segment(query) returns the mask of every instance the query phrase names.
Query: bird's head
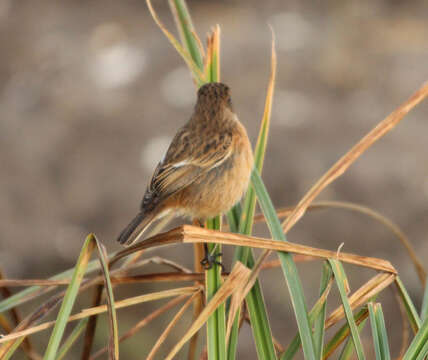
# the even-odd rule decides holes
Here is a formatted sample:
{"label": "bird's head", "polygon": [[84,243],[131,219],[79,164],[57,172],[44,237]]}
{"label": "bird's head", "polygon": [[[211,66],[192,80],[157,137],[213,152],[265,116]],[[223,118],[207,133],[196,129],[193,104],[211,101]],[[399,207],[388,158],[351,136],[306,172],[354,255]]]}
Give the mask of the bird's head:
{"label": "bird's head", "polygon": [[222,105],[232,109],[232,105],[230,92],[230,88],[226,85],[222,83],[216,82],[211,82],[213,83],[208,83],[200,87],[198,91],[197,97],[197,101],[198,105],[205,107],[216,106]]}

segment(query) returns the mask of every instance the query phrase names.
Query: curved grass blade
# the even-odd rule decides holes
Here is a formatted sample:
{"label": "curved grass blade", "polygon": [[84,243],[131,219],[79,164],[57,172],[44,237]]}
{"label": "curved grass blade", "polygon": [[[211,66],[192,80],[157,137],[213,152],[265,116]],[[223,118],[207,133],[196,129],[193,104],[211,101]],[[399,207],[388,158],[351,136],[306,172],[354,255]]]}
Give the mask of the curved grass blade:
{"label": "curved grass blade", "polygon": [[152,17],[158,26],[176,50],[182,57],[188,66],[196,82],[200,87],[205,81],[204,75],[189,53],[171,33],[167,30],[165,26],[160,20],[151,3],[151,0],[146,0],[147,5]]}
{"label": "curved grass blade", "polygon": [[95,238],[102,270],[103,274],[104,282],[104,286],[106,290],[107,305],[109,321],[109,325],[110,335],[108,348],[109,354],[109,359],[116,360],[114,359],[119,359],[119,350],[118,329],[113,290],[110,278],[109,271],[106,259],[107,259],[107,253],[105,247]]}
{"label": "curved grass blade", "polygon": [[[272,334],[262,293],[260,284],[257,280],[255,285],[247,297],[247,303],[257,350],[260,359],[275,359],[276,355],[274,345],[272,339]],[[262,170],[266,149],[269,130],[276,74],[276,57],[274,36],[272,30],[271,61],[271,71],[265,103],[264,113],[262,119],[258,138],[254,153],[255,159],[255,167],[261,172]],[[253,226],[256,203],[256,195],[253,186],[250,186],[245,197],[243,209],[236,207],[229,212],[228,219],[234,219],[235,226],[241,234],[251,235]],[[228,360],[236,359],[237,340],[239,329],[239,323],[240,311],[238,311],[234,321],[230,337],[228,349]],[[234,262],[239,261],[247,265],[251,268],[254,264],[254,258],[250,248],[246,247],[237,247],[235,251]],[[235,216],[240,213],[239,222],[237,223]],[[230,222],[230,227],[233,232],[233,224]]]}
{"label": "curved grass blade", "polygon": [[194,27],[187,5],[185,1],[177,0],[170,0],[169,3],[178,29],[180,34],[181,40],[183,44],[189,53],[195,63],[199,69],[203,69],[203,62],[200,44],[201,42],[196,33]]}
{"label": "curved grass blade", "polygon": [[414,333],[417,333],[421,326],[421,320],[413,303],[404,285],[398,275],[395,280],[398,290],[399,295],[405,308],[407,316]]}
{"label": "curved grass blade", "polygon": [[354,318],[348,299],[345,288],[345,283],[347,283],[346,275],[342,266],[340,262],[334,259],[329,259],[329,262],[335,277],[336,281],[342,301],[343,306],[350,329],[355,349],[359,360],[365,359],[364,351],[356,324]]}
{"label": "curved grass blade", "polygon": [[404,117],[410,111],[428,96],[428,83],[425,83],[406,101],[388,116],[379,123],[356,144],[331,167],[310,189],[299,202],[291,214],[283,223],[284,232],[287,233],[291,228],[304,214],[307,208],[314,199],[320,194],[322,190],[339,177],[370,147],[378,140],[395,127]]}
{"label": "curved grass blade", "polygon": [[[302,343],[303,351],[306,359],[311,360],[315,359],[315,352],[312,331],[309,322],[308,314],[301,282],[291,253],[277,252],[290,294]],[[264,214],[268,226],[272,235],[275,240],[286,241],[286,239],[274,207],[262,180],[258,171],[255,168],[252,174],[252,181],[257,197],[260,206]]]}
{"label": "curved grass blade", "polygon": [[46,360],[54,360],[56,356],[68,319],[77,296],[79,287],[85,273],[87,265],[91,256],[92,252],[96,245],[95,235],[91,234],[86,239],[83,246],[74,271],[70,285],[68,287],[65,295],[53,330],[45,353],[43,359]]}

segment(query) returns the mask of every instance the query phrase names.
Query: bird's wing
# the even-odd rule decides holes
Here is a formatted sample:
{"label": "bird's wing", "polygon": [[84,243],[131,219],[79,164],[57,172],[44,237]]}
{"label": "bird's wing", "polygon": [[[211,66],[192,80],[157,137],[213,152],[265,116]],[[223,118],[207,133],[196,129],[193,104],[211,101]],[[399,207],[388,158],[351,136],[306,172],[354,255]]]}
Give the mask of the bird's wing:
{"label": "bird's wing", "polygon": [[157,166],[143,200],[142,207],[145,208],[156,205],[160,201],[193,183],[198,178],[212,169],[220,165],[232,155],[232,132],[226,132],[221,135],[216,134],[211,137],[204,136],[203,138],[193,135],[194,133],[183,127],[177,134],[173,140],[164,158]]}

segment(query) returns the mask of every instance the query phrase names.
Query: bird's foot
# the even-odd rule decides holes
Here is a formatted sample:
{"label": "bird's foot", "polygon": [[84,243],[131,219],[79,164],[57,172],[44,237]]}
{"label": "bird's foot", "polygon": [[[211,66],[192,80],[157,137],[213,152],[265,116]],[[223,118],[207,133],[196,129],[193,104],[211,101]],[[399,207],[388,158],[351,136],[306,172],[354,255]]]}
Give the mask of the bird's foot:
{"label": "bird's foot", "polygon": [[205,253],[205,257],[201,260],[201,264],[205,270],[208,270],[212,268],[214,264],[222,267],[222,272],[226,270],[221,262],[222,261],[218,261],[217,258],[222,256],[222,253],[215,253],[215,251],[217,246],[216,245],[211,253],[208,251],[208,247],[206,243],[204,245]]}

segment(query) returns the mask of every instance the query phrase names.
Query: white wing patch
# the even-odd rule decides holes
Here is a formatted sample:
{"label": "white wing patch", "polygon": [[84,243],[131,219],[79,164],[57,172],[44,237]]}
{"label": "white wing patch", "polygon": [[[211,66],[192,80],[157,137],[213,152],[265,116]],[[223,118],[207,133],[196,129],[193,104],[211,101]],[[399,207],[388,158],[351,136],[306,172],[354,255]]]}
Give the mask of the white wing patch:
{"label": "white wing patch", "polygon": [[185,166],[190,164],[191,163],[187,160],[185,160],[172,164],[171,165],[172,167],[177,168]]}

